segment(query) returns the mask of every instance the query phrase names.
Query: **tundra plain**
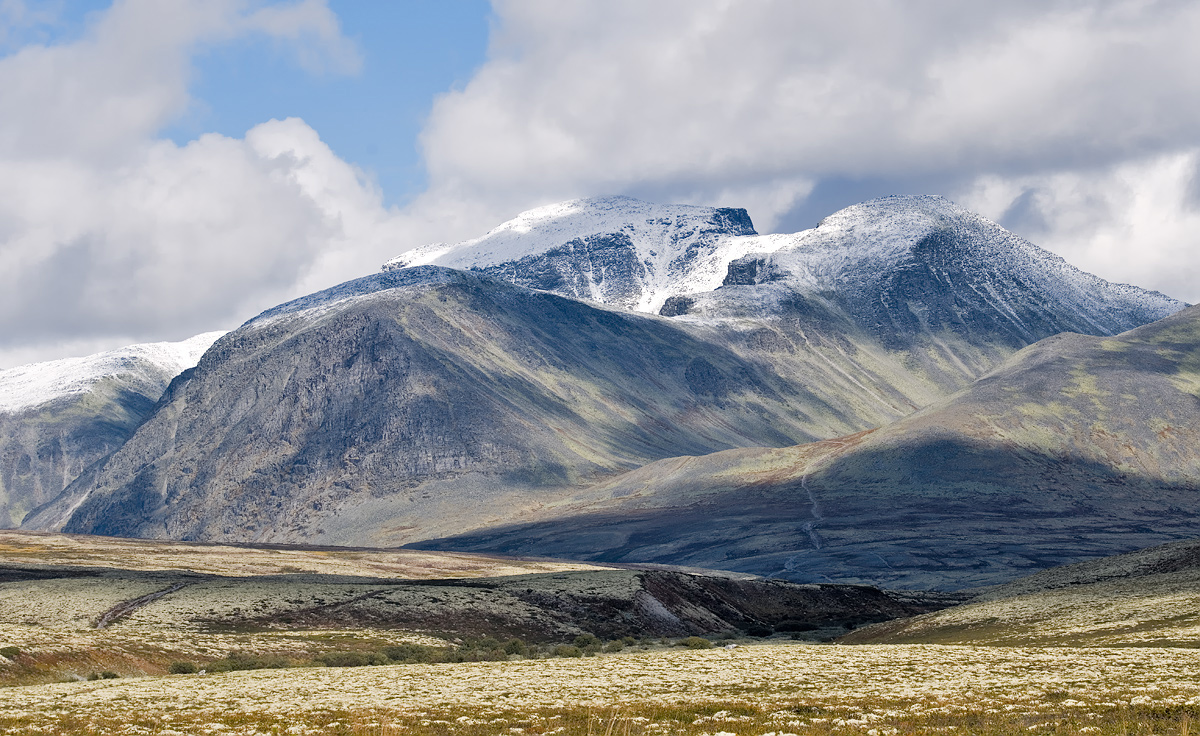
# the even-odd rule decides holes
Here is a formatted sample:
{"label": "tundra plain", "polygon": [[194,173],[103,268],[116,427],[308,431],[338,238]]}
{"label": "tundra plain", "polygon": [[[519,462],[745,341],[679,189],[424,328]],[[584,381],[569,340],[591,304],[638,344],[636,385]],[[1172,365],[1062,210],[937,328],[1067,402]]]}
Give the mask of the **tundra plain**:
{"label": "tundra plain", "polygon": [[[1187,589],[1194,578],[1196,543],[1184,543],[1051,571],[978,594],[963,606],[946,597],[891,594],[857,586],[803,586],[742,576],[697,575],[674,570],[601,569],[586,565],[423,552],[239,547],[5,532],[0,544],[0,720],[0,732],[23,734],[408,734],[656,736],[969,733],[1188,734],[1200,718],[1200,651],[1177,617],[1200,613],[1200,599],[1177,590],[1166,622],[1152,617],[1166,574]],[[1139,615],[1144,623],[1132,636],[1096,638]],[[987,626],[956,628],[956,617],[978,621],[982,609]],[[1030,620],[1033,598],[1051,615]],[[1073,624],[1080,628],[1073,641],[1054,633]],[[1073,593],[1071,618],[1055,604]],[[1119,586],[1109,595],[1092,595],[1094,585]],[[436,614],[432,619],[404,618],[413,609]],[[646,601],[658,600],[673,622]],[[796,626],[801,615],[820,623]]]}

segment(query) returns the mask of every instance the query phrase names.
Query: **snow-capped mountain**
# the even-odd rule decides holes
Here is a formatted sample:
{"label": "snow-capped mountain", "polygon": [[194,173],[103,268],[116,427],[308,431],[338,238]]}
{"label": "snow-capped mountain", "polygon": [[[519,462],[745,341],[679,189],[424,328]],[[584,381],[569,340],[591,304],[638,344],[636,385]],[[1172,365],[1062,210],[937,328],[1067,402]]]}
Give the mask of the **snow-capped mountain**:
{"label": "snow-capped mountain", "polygon": [[653,204],[626,197],[605,197],[573,200],[529,210],[480,237],[452,245],[438,243],[411,250],[384,264],[385,271],[420,265],[439,265],[457,269],[480,271],[518,285],[609,304],[636,311],[656,313],[670,296],[714,289],[723,283],[729,262],[750,252],[747,248],[762,249],[765,241],[743,239],[756,233],[745,209]]}
{"label": "snow-capped mountain", "polygon": [[90,356],[44,362],[0,371],[0,528],[18,525],[32,509],[53,499],[91,464],[120,447],[151,412],[172,378],[196,364],[202,354],[223,332],[201,334],[183,342],[134,345]]}
{"label": "snow-capped mountain", "polygon": [[[624,198],[580,200],[529,211],[476,240],[411,250],[375,274],[269,309],[220,341],[194,369],[174,383],[130,439],[22,522],[24,528],[192,539],[392,545],[520,523],[559,512],[574,494],[650,461],[688,465],[683,457],[828,439],[819,454],[946,398],[1041,338],[1071,330],[1107,336],[1164,317],[1184,305],[1161,294],[1104,282],[939,197],[892,197],[847,208],[802,234],[757,237],[744,210],[655,205]],[[739,529],[724,561],[771,546],[771,540],[701,509],[678,525],[649,533],[661,555],[682,557],[687,544],[704,549],[714,525]],[[803,476],[763,501],[791,526],[780,540],[809,539],[813,504]],[[796,465],[751,467],[755,487]],[[921,492],[892,504],[900,515],[921,512]],[[575,544],[601,546],[583,531],[571,534]]]}
{"label": "snow-capped mountain", "polygon": [[923,329],[1004,333],[1007,344],[1023,345],[1065,330],[1108,336],[1161,318],[1187,306],[1181,301],[1133,286],[1114,284],[1080,270],[992,222],[939,196],[890,196],[848,207],[825,218],[816,228],[792,234],[757,235],[745,210],[648,203],[626,197],[579,199],[529,210],[478,238],[453,245],[436,244],[411,250],[383,265],[387,272],[427,263],[480,272],[520,285],[642,312],[714,318],[761,317],[794,309],[797,297],[838,312],[877,332],[889,345],[902,346],[904,336]]}
{"label": "snow-capped mountain", "polygon": [[1085,272],[982,217],[937,196],[891,196],[851,206],[825,218],[816,228],[793,234],[742,238],[738,247],[752,253],[730,263],[724,289],[671,301],[664,313],[715,316],[756,316],[794,308],[798,295],[809,303],[847,312],[861,324],[876,331],[888,345],[903,345],[906,336],[918,331],[985,332],[1003,337],[1010,345],[1024,345],[1063,331],[1109,336],[1170,315],[1187,305],[1160,293],[1109,282]]}
{"label": "snow-capped mountain", "polygon": [[0,412],[13,413],[39,406],[61,398],[86,393],[102,380],[121,378],[128,380],[141,372],[149,381],[161,381],[161,375],[174,376],[186,369],[195,366],[201,356],[225,332],[209,332],[178,342],[165,342],[137,344],[88,356],[49,361],[0,370]]}

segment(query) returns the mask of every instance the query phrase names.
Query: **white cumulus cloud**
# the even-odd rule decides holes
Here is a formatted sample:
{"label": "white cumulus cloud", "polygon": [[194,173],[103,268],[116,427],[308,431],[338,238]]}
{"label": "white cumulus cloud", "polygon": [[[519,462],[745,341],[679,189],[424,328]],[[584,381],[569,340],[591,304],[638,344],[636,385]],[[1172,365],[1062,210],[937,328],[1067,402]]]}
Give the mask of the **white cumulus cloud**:
{"label": "white cumulus cloud", "polygon": [[229,42],[275,43],[316,74],[352,73],[366,61],[323,0],[121,0],[96,15],[80,39],[52,45],[13,41],[47,19],[21,0],[0,0],[0,111],[0,367],[137,341],[180,339],[202,331],[231,327],[273,303],[376,270],[383,260],[420,244],[473,237],[524,209],[577,196],[625,194],[661,201],[747,207],[761,232],[811,226],[819,216],[869,196],[909,192],[944,193],[1106,278],[1134,283],[1200,302],[1196,254],[1200,196],[1200,4],[1167,0],[964,3],[945,0],[849,0],[842,2],[695,0],[498,0],[487,59],[467,83],[436,98],[421,138],[429,188],[403,209],[387,208],[377,188],[299,119],[266,120],[239,138],[210,134],[179,146],[160,133],[189,108],[192,59],[201,48]]}
{"label": "white cumulus cloud", "polygon": [[[1123,190],[1121,170],[1184,155],[1200,144],[1200,43],[1200,4],[1162,1],[957,3],[854,0],[839,2],[680,0],[561,3],[550,0],[497,0],[498,23],[488,62],[463,89],[444,95],[435,106],[423,138],[432,184],[431,194],[508,203],[511,211],[535,202],[605,192],[622,192],[659,199],[747,206],[761,230],[771,230],[831,186],[867,195],[926,190],[969,199],[995,179],[1017,181],[1114,172],[1092,186],[1097,213],[1072,196],[1041,196],[1048,230],[1030,233],[1098,268],[1115,261],[1096,254],[1111,249],[1116,235],[1087,240],[1090,217],[1142,227],[1147,216]],[[1200,301],[1200,288],[1175,277],[1170,261],[1184,249],[1175,247],[1151,258],[1137,273],[1145,285]],[[1159,247],[1167,231],[1183,235],[1191,222],[1189,211],[1160,204],[1155,214],[1171,223],[1127,235],[1126,257]],[[1121,269],[1100,274],[1122,279]]]}

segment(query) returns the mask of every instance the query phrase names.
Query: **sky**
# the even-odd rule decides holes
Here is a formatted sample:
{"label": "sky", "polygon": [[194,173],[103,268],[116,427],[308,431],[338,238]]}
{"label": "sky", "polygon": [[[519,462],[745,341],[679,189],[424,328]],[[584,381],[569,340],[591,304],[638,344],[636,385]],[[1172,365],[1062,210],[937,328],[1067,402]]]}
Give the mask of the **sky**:
{"label": "sky", "polygon": [[349,0],[0,0],[0,368],[233,327],[276,303],[376,271],[382,262],[417,245],[471,238],[531,207],[577,197],[624,194],[654,201],[746,207],[760,233],[798,231],[849,204],[893,193],[939,193],[1103,277],[1200,303],[1200,5],[1167,0],[959,2],[955,0],[648,0],[395,0],[384,4]]}

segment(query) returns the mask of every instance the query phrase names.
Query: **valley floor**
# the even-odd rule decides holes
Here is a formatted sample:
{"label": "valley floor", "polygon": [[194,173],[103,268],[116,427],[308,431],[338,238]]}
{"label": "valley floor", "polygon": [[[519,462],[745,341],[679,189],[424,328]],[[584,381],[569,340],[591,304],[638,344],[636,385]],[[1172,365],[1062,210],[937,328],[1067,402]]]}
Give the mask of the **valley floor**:
{"label": "valley floor", "polygon": [[1016,733],[1111,734],[1185,733],[1200,724],[1200,650],[1170,648],[1036,648],[918,645],[819,645],[766,643],[702,650],[660,649],[574,658],[354,667],[316,667],[113,679],[0,689],[0,729],[6,733],[248,734],[252,733],[445,734],[590,734],[612,736],[639,734],[808,734]]}

